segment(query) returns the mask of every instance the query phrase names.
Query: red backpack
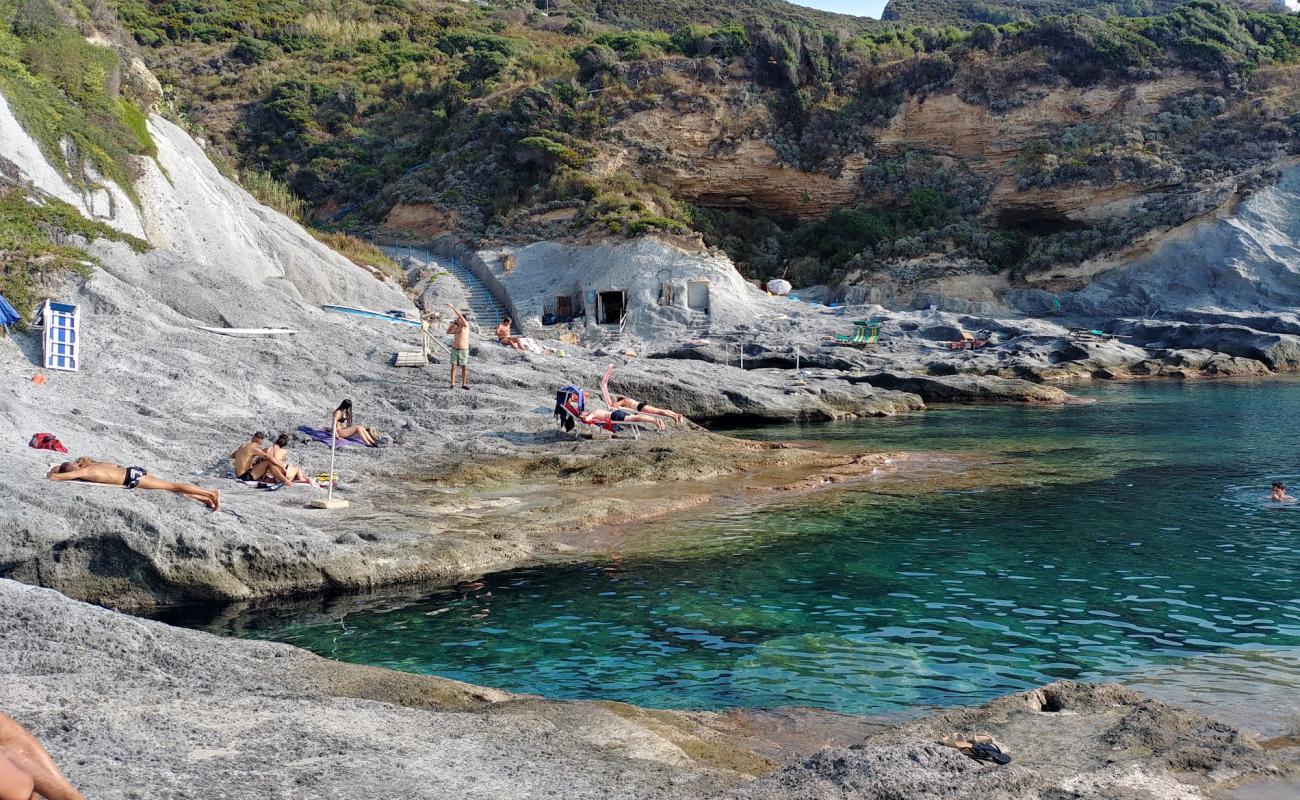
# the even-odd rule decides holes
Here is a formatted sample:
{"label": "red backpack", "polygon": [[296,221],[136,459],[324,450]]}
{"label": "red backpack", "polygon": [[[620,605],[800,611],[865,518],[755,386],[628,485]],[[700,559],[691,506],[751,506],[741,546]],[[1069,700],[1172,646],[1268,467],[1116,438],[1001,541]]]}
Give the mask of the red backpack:
{"label": "red backpack", "polygon": [[66,454],[68,451],[64,445],[52,434],[47,432],[33,434],[29,442],[29,447],[40,450],[48,450]]}

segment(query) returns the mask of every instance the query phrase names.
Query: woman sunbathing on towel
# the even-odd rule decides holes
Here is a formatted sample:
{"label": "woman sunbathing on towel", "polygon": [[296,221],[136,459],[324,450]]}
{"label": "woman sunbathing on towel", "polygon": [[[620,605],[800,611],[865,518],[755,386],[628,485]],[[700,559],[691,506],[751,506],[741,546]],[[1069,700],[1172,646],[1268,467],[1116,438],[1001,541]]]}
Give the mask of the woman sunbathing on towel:
{"label": "woman sunbathing on towel", "polygon": [[637,401],[626,396],[616,395],[613,399],[613,404],[616,408],[634,410],[640,414],[651,415],[658,417],[665,417],[671,419],[678,424],[682,424],[683,416],[679,413],[665,409],[657,408],[646,403]]}
{"label": "woman sunbathing on towel", "polygon": [[588,410],[582,418],[583,423],[597,423],[609,421],[616,423],[640,423],[654,425],[660,432],[666,428],[666,424],[661,418],[647,414],[638,413],[619,407],[611,412],[602,409]]}
{"label": "woman sunbathing on towel", "polygon": [[374,447],[378,445],[365,427],[354,424],[352,400],[344,399],[333,414],[333,433],[338,438],[345,438],[358,437],[368,446]]}
{"label": "woman sunbathing on towel", "polygon": [[125,467],[109,462],[98,462],[82,456],[74,462],[66,462],[51,469],[47,476],[50,480],[61,481],[75,480],[105,485],[122,486],[128,489],[141,489],[162,490],[182,495],[200,502],[215,511],[220,508],[220,492],[213,490],[206,490],[192,484],[170,482],[151,476],[141,467]]}

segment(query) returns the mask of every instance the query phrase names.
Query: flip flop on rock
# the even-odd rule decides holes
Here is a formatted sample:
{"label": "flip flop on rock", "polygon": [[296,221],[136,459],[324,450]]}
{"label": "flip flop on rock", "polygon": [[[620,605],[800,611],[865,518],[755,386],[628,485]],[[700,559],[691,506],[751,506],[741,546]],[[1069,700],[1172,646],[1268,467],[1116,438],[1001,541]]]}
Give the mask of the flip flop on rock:
{"label": "flip flop on rock", "polygon": [[991,735],[986,733],[977,733],[968,740],[956,735],[950,736],[940,740],[939,744],[956,749],[974,760],[1001,765],[1010,764],[1011,756],[1007,754]]}

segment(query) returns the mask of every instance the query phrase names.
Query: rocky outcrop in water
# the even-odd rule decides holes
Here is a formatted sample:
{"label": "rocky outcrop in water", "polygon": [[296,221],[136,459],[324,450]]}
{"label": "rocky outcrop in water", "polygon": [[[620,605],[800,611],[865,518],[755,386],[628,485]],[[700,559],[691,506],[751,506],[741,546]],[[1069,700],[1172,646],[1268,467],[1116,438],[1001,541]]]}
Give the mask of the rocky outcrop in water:
{"label": "rocky outcrop in water", "polygon": [[[978,708],[946,711],[878,734],[849,749],[828,749],[758,781],[733,795],[746,800],[779,800],[814,797],[847,800],[892,800],[896,798],[941,798],[957,800],[1053,800],[1064,797],[1115,800],[1193,800],[1217,796],[1222,789],[1250,781],[1276,780],[1276,791],[1286,793],[1298,754],[1267,750],[1251,737],[1222,723],[1156,701],[1119,686],[1063,682],[994,701]],[[989,732],[1014,759],[1007,767],[981,763],[937,742],[952,735],[971,736],[978,732]]]}

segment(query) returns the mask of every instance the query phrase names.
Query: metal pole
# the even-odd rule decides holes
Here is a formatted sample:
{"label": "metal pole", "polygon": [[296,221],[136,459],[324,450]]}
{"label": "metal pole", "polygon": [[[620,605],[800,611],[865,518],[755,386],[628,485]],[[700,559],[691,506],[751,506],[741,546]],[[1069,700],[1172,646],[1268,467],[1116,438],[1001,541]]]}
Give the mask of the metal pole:
{"label": "metal pole", "polygon": [[331,422],[332,437],[331,440],[331,455],[328,476],[327,503],[332,500],[332,493],[335,482],[335,476],[334,472],[335,464],[335,457],[337,441],[337,426],[332,417]]}

